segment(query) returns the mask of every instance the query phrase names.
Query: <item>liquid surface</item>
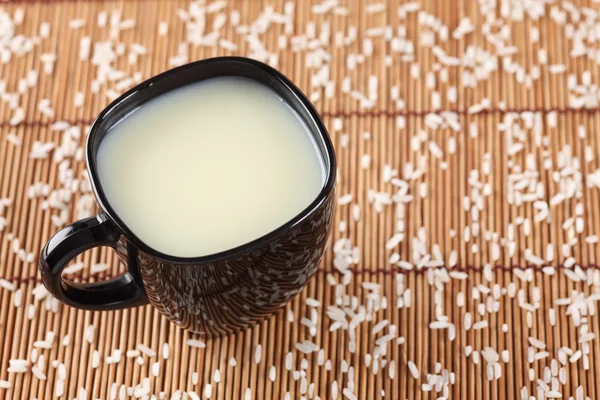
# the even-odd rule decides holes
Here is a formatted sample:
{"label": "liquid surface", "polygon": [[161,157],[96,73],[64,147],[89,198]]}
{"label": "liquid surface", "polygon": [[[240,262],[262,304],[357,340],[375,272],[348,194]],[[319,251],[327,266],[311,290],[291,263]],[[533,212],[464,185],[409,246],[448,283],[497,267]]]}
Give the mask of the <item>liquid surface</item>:
{"label": "liquid surface", "polygon": [[196,257],[212,254],[242,245],[271,232],[295,217],[316,198],[324,183],[323,161],[307,128],[294,111],[268,87],[249,79],[230,77],[220,77],[185,86],[164,94],[148,102],[114,126],[101,142],[97,156],[97,166],[101,186],[112,208],[137,237],[150,247],[165,254],[182,257]]}

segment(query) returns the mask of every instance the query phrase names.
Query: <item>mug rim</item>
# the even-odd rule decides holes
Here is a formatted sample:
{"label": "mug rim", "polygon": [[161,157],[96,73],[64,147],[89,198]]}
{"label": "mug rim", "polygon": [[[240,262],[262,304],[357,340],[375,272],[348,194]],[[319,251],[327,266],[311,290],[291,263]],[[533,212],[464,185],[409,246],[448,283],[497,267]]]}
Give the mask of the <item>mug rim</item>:
{"label": "mug rim", "polygon": [[[130,242],[139,250],[159,260],[175,264],[200,264],[219,261],[232,258],[260,247],[300,224],[323,205],[335,186],[336,170],[336,161],[334,149],[327,130],[320,116],[313,105],[297,86],[281,72],[261,62],[245,57],[230,56],[205,59],[186,64],[163,72],[144,81],[122,94],[102,110],[91,125],[86,142],[86,165],[93,193],[102,211],[126,238]],[[251,241],[229,249],[206,255],[195,257],[183,257],[166,254],[152,248],[139,238],[118,215],[111,206],[101,186],[95,159],[95,150],[91,143],[97,135],[107,131],[115,125],[111,124],[105,129],[103,124],[110,113],[132,101],[143,90],[158,82],[178,73],[184,73],[218,63],[236,64],[258,69],[266,73],[283,85],[284,90],[294,95],[294,104],[304,108],[310,118],[306,118],[295,111],[307,126],[310,134],[322,142],[324,151],[319,151],[324,160],[326,179],[320,191],[314,200],[293,218],[275,229]],[[217,74],[213,77],[224,76],[240,76],[250,79],[257,80],[241,74]],[[149,97],[144,102],[149,101],[177,87]],[[199,82],[205,79],[199,79],[194,82]]]}

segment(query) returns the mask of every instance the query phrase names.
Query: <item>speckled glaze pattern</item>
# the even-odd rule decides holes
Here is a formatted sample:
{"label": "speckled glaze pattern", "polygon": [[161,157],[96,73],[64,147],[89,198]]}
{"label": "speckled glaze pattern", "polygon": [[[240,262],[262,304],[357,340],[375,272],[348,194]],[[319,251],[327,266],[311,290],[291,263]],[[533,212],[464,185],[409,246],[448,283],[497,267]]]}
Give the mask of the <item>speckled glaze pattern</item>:
{"label": "speckled glaze pattern", "polygon": [[[333,190],[319,207],[293,228],[261,246],[243,253],[234,258],[212,263],[198,264],[176,264],[162,261],[130,246],[119,246],[120,250],[128,247],[136,252],[136,259],[147,297],[151,303],[170,320],[184,328],[206,335],[218,335],[231,333],[246,327],[268,316],[299,292],[316,271],[323,254],[331,227],[335,206]],[[122,254],[123,258],[127,259],[127,254]]]}

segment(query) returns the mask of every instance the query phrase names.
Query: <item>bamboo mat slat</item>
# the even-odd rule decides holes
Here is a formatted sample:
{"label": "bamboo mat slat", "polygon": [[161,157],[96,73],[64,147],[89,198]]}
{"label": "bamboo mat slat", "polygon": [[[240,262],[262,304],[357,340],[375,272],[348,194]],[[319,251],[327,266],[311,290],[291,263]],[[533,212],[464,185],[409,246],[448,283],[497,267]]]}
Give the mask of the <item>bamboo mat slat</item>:
{"label": "bamboo mat slat", "polygon": [[[199,1],[168,0],[104,1],[5,1],[0,9],[0,399],[214,398],[219,399],[599,399],[600,349],[597,302],[600,298],[600,89],[600,15],[597,1],[419,0]],[[336,225],[321,266],[304,291],[273,317],[238,335],[212,339],[196,338],[167,321],[151,306],[111,312],[91,312],[65,307],[45,294],[37,271],[38,251],[59,227],[96,211],[82,155],[87,127],[112,98],[138,82],[181,63],[222,55],[250,56],[273,65],[289,77],[311,98],[329,128],[339,163]],[[86,281],[107,279],[124,271],[115,254],[105,248],[91,250],[76,259],[82,266],[73,277]],[[189,339],[200,339],[205,347],[190,346]],[[318,350],[304,353],[308,341]]]}

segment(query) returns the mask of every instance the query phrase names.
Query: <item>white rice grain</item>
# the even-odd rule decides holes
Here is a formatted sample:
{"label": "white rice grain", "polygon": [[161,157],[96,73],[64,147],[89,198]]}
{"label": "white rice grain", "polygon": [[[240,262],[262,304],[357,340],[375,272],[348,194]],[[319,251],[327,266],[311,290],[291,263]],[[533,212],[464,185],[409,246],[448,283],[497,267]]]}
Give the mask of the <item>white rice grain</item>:
{"label": "white rice grain", "polygon": [[84,266],[84,263],[82,262],[77,262],[67,267],[63,270],[63,273],[68,275],[70,274],[74,274],[83,270]]}
{"label": "white rice grain", "polygon": [[331,398],[334,400],[336,400],[338,397],[339,389],[337,381],[334,380],[331,385]]}
{"label": "white rice grain", "polygon": [[33,304],[29,304],[27,308],[27,317],[29,320],[33,320],[35,316],[36,312],[35,306]]}
{"label": "white rice grain", "polygon": [[[189,347],[198,348],[205,348],[206,346],[207,345],[203,342],[199,340],[195,339],[188,339],[186,342],[186,343]],[[164,355],[164,351],[163,349],[163,353]],[[168,357],[164,357],[165,359]]]}
{"label": "white rice grain", "polygon": [[97,368],[100,364],[100,354],[98,350],[94,350],[92,353],[92,358],[91,367],[93,368]]}
{"label": "white rice grain", "polygon": [[83,19],[72,19],[74,20],[70,20],[68,24],[68,27],[73,30],[79,29],[85,26],[85,20]]}
{"label": "white rice grain", "polygon": [[15,291],[16,289],[16,285],[11,282],[5,279],[1,278],[0,281],[0,287],[1,287],[9,291]]}
{"label": "white rice grain", "polygon": [[22,302],[22,289],[17,289],[14,293],[13,301],[13,305],[18,308],[21,306]]}
{"label": "white rice grain", "polygon": [[316,308],[320,307],[321,303],[317,300],[313,298],[306,298],[305,303],[307,306],[311,307]]}
{"label": "white rice grain", "polygon": [[338,204],[342,206],[345,205],[349,204],[352,200],[353,198],[352,194],[347,194],[343,195],[338,198]]}
{"label": "white rice grain", "polygon": [[418,379],[419,377],[419,371],[417,367],[413,361],[408,361],[408,364],[409,370],[414,379]]}
{"label": "white rice grain", "polygon": [[55,395],[58,397],[61,397],[64,393],[64,380],[58,380],[56,383]]}
{"label": "white rice grain", "polygon": [[88,343],[92,344],[94,342],[95,336],[95,326],[91,325],[89,325],[86,329],[85,337]]}
{"label": "white rice grain", "polygon": [[259,364],[261,360],[262,356],[262,345],[260,344],[258,344],[255,349],[254,360],[256,364]]}
{"label": "white rice grain", "polygon": [[147,346],[141,343],[140,342],[137,346],[137,348],[140,352],[148,357],[154,357],[156,356],[156,352]]}
{"label": "white rice grain", "polygon": [[221,38],[218,43],[220,47],[226,50],[234,52],[238,50],[238,45],[233,42],[223,38]]}
{"label": "white rice grain", "polygon": [[92,274],[104,272],[108,270],[109,268],[108,264],[104,263],[96,263],[91,265],[90,271]]}
{"label": "white rice grain", "polygon": [[[207,399],[212,397],[212,384],[208,383],[207,383],[204,388],[203,394]],[[199,397],[196,395],[197,400],[199,400]]]}
{"label": "white rice grain", "polygon": [[40,24],[39,30],[39,34],[41,38],[48,38],[50,34],[50,24],[46,22],[44,22]]}
{"label": "white rice grain", "polygon": [[20,147],[22,145],[22,141],[20,137],[15,134],[14,132],[10,132],[7,136],[7,141],[16,147]]}
{"label": "white rice grain", "polygon": [[531,346],[535,347],[542,350],[546,348],[546,344],[538,339],[531,336],[528,339],[529,342]]}
{"label": "white rice grain", "polygon": [[473,329],[476,330],[482,329],[486,327],[488,327],[488,321],[486,320],[482,320],[484,321],[479,321],[473,324]]}
{"label": "white rice grain", "polygon": [[126,357],[128,358],[132,358],[139,357],[140,355],[140,351],[138,350],[129,350],[127,351],[126,352]]}
{"label": "white rice grain", "polygon": [[574,363],[578,361],[581,358],[582,354],[581,350],[578,350],[569,357],[569,361],[570,363]]}

